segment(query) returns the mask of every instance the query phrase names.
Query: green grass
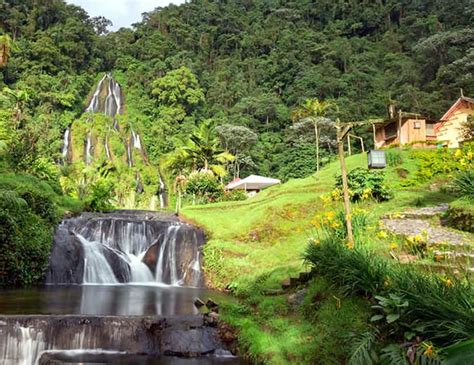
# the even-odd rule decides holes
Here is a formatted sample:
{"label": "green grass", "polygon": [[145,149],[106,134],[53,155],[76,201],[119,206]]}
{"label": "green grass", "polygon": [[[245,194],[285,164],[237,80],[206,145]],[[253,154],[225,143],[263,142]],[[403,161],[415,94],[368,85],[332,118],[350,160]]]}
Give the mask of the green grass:
{"label": "green grass", "polygon": [[[286,296],[266,297],[262,294],[266,289],[279,289],[282,280],[306,270],[302,258],[309,238],[315,234],[314,217],[319,214],[342,209],[342,202],[325,202],[321,197],[334,190],[335,176],[340,173],[339,162],[335,161],[321,170],[319,174],[302,179],[291,180],[284,184],[270,188],[245,201],[216,203],[202,206],[187,206],[181,211],[184,218],[202,227],[207,233],[208,241],[204,249],[204,267],[209,285],[218,288],[230,288],[241,300],[241,305],[225,309],[224,318],[238,329],[240,344],[247,355],[264,363],[280,364],[291,363],[315,363],[328,364],[345,362],[351,345],[347,335],[350,330],[360,334],[367,330],[367,324],[363,319],[368,310],[356,297],[344,297],[333,288],[326,288],[324,298],[317,310],[307,305],[312,295],[311,288],[320,284],[311,283],[302,312],[289,309],[285,301]],[[381,255],[388,256],[393,238],[379,239],[376,234],[380,231],[377,223],[381,215],[402,211],[408,207],[433,205],[454,200],[449,194],[431,190],[428,183],[417,183],[414,177],[418,167],[418,161],[413,159],[409,151],[401,151],[403,164],[385,169],[386,183],[394,192],[394,199],[387,202],[364,201],[357,206],[369,212],[370,226],[365,234],[371,238],[369,247]],[[367,166],[367,158],[364,153],[346,158],[348,170]],[[340,311],[334,304],[341,299]]]}

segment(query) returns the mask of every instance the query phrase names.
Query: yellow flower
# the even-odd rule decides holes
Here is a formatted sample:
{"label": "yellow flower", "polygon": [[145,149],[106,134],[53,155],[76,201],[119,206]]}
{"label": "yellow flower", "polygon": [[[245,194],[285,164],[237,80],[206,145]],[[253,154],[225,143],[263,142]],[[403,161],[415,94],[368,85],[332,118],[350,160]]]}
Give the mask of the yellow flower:
{"label": "yellow flower", "polygon": [[453,283],[451,279],[446,279],[445,281],[444,279],[445,286],[448,287],[452,287],[453,285]]}
{"label": "yellow flower", "polygon": [[436,254],[434,258],[436,262],[440,262],[443,258],[443,255],[439,254]]}
{"label": "yellow flower", "polygon": [[433,346],[431,345],[429,345],[424,352],[424,355],[428,357],[432,357],[433,355]]}
{"label": "yellow flower", "polygon": [[473,159],[474,155],[474,153],[470,151],[467,153],[467,157],[469,160]]}
{"label": "yellow flower", "polygon": [[335,222],[332,223],[331,226],[333,229],[336,229],[340,227],[340,223],[339,223],[335,221]]}
{"label": "yellow flower", "polygon": [[335,215],[335,212],[331,211],[330,211],[326,213],[326,217],[329,221],[330,220],[334,219]]}
{"label": "yellow flower", "polygon": [[352,242],[348,242],[346,245],[347,248],[349,249],[353,249],[354,245]]}
{"label": "yellow flower", "polygon": [[387,232],[386,232],[382,230],[383,231],[379,231],[377,235],[380,238],[387,238],[388,236]]}
{"label": "yellow flower", "polygon": [[457,157],[460,158],[458,157],[462,156],[462,151],[459,149],[457,149],[454,154],[456,158]]}
{"label": "yellow flower", "polygon": [[398,247],[397,243],[391,243],[390,248],[392,250],[396,250]]}

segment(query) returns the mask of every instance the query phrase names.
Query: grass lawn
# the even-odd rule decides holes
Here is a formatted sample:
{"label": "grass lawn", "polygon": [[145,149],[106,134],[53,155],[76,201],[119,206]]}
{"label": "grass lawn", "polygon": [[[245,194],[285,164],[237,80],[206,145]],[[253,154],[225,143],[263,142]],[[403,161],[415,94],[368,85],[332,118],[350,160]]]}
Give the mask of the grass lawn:
{"label": "grass lawn", "polygon": [[[204,249],[204,265],[209,285],[221,289],[228,288],[241,298],[241,305],[226,307],[222,316],[239,330],[239,342],[250,357],[261,362],[275,364],[298,363],[341,363],[348,356],[350,344],[347,334],[352,331],[358,334],[367,328],[370,305],[361,298],[344,297],[320,278],[310,283],[303,305],[294,311],[288,303],[286,295],[265,296],[267,290],[280,288],[282,280],[306,270],[302,258],[308,239],[314,235],[315,229],[312,222],[315,215],[342,209],[342,202],[326,202],[321,198],[333,190],[336,176],[340,171],[339,162],[335,161],[322,169],[320,173],[303,179],[295,179],[279,186],[272,187],[245,201],[216,203],[202,206],[187,206],[182,211],[183,217],[203,228],[207,233],[208,241]],[[403,163],[396,167],[388,167],[385,171],[386,183],[395,193],[394,199],[383,203],[366,201],[357,206],[369,212],[371,223],[366,235],[371,237],[371,247],[384,256],[389,254],[391,238],[377,238],[378,218],[384,214],[401,211],[408,207],[431,205],[454,200],[449,194],[432,191],[427,184],[406,184],[402,183],[411,178],[417,170],[417,161],[412,159],[409,151],[402,151]],[[364,153],[346,158],[348,170],[367,166],[367,158]]]}

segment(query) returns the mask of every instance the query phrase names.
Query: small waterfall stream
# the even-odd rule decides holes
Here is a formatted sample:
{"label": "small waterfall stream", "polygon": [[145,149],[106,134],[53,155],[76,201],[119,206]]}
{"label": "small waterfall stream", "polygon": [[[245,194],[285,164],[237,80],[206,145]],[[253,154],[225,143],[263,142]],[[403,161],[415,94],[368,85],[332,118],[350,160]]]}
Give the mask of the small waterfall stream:
{"label": "small waterfall stream", "polygon": [[[98,284],[141,283],[201,287],[203,278],[200,268],[200,252],[204,239],[203,233],[190,225],[178,222],[174,219],[161,220],[152,213],[130,213],[116,214],[90,214],[64,221],[57,229],[47,282],[59,284],[69,283],[88,284]],[[70,257],[71,249],[74,249],[76,253]]]}
{"label": "small waterfall stream", "polygon": [[63,144],[62,153],[63,163],[66,163],[67,161],[69,149],[70,128],[71,127],[68,127],[65,131],[63,139]]}

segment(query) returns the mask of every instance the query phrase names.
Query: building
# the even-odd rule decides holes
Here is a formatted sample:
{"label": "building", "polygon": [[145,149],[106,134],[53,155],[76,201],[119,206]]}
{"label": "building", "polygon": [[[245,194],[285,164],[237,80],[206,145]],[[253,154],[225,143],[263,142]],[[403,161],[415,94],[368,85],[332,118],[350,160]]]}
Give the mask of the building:
{"label": "building", "polygon": [[375,147],[378,149],[395,145],[411,145],[415,147],[432,147],[438,145],[446,146],[452,148],[457,148],[465,138],[465,126],[468,116],[474,115],[474,99],[462,95],[438,121],[432,120],[417,114],[401,112],[397,116],[380,123],[373,124],[374,140]]}
{"label": "building", "polygon": [[448,147],[455,148],[459,147],[460,143],[465,140],[465,134],[464,129],[468,116],[474,115],[474,98],[470,98],[462,95],[441,118],[439,123],[436,128],[437,138],[439,141],[443,141]]}
{"label": "building", "polygon": [[251,175],[243,179],[236,179],[226,185],[225,190],[245,190],[248,196],[253,196],[261,190],[268,187],[282,183],[279,179],[275,179],[256,175]]}
{"label": "building", "polygon": [[427,146],[432,146],[431,141],[436,141],[437,139],[436,132],[437,122],[424,117],[413,114],[405,113],[400,113],[399,116],[380,123],[374,124],[374,141],[377,149],[391,146],[392,145],[404,145],[409,144],[422,147]]}

